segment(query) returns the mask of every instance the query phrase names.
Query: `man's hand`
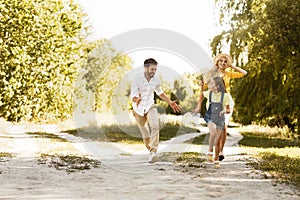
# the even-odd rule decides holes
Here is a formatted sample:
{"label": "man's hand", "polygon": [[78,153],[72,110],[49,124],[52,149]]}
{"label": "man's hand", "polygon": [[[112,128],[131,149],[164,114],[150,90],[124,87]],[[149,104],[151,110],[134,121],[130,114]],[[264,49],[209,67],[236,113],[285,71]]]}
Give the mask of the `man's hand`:
{"label": "man's hand", "polygon": [[174,112],[181,112],[181,107],[178,105],[176,103],[177,100],[173,101],[171,101],[170,105]]}
{"label": "man's hand", "polygon": [[139,97],[135,97],[133,98],[133,102],[135,102],[137,106],[137,108],[140,103],[142,99],[141,96],[141,94],[139,94]]}

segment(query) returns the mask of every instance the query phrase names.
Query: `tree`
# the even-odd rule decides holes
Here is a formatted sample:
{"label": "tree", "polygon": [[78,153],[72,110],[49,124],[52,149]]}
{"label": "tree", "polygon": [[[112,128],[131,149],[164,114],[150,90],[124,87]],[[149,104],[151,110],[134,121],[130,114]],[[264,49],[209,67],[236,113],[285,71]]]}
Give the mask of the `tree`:
{"label": "tree", "polygon": [[[90,51],[87,60],[83,66],[86,71],[85,75],[83,77],[86,81],[85,89],[89,91],[94,95],[94,103],[92,110],[99,112],[109,112],[112,110],[113,98],[118,99],[113,96],[119,95],[125,97],[127,93],[126,88],[122,87],[118,87],[120,82],[128,70],[132,69],[132,62],[128,55],[124,55],[119,51],[113,48],[109,40],[103,39],[93,42],[90,47]],[[127,104],[122,107],[127,108]],[[120,100],[119,98],[118,102],[121,103]]]}
{"label": "tree", "polygon": [[[288,125],[293,132],[297,129],[299,136],[299,102],[300,96],[299,92],[300,48],[300,1],[296,0],[287,1],[275,0],[241,0],[237,1],[227,1],[220,6],[221,13],[220,18],[220,24],[223,25],[229,22],[229,26],[212,41],[212,47],[214,54],[218,54],[223,46],[230,45],[230,53],[238,64],[244,67],[248,70],[248,76],[242,79],[237,79],[233,81],[232,93],[236,101],[236,107],[235,119],[244,123],[257,122],[279,126]],[[224,1],[216,1],[220,3]]]}
{"label": "tree", "polygon": [[[202,78],[202,74],[198,73],[192,73],[194,74],[186,73],[183,76],[174,81],[174,92],[177,98],[178,98],[180,102],[180,106],[182,107],[182,111],[183,113],[187,112],[191,112],[196,106],[199,99],[200,91],[199,83]],[[202,116],[205,112],[205,105],[201,110],[201,111]]]}
{"label": "tree", "polygon": [[8,1],[0,0],[0,62],[0,116],[5,118],[10,121],[31,120],[41,120],[64,119],[71,115],[73,107],[73,100],[72,96],[73,84],[77,74],[77,70],[81,65],[81,61],[85,53],[81,50],[84,44],[85,32],[85,28],[83,20],[84,14],[78,4],[63,0],[44,1],[40,0],[23,1],[15,0]]}

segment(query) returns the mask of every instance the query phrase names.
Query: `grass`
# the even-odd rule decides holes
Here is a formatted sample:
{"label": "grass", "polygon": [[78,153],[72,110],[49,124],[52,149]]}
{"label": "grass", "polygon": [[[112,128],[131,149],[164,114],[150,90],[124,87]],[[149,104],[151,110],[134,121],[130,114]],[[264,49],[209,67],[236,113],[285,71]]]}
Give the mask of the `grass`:
{"label": "grass", "polygon": [[[0,162],[4,162],[10,160],[8,159],[13,157],[14,156],[10,153],[6,152],[0,152]],[[2,174],[2,171],[0,171],[0,174]]]}
{"label": "grass", "polygon": [[204,134],[206,135],[201,135],[199,136],[186,141],[184,142],[186,143],[197,144],[204,145],[208,145],[209,143],[209,134]]}
{"label": "grass", "polygon": [[239,143],[245,152],[252,154],[257,158],[258,162],[253,162],[249,164],[257,169],[263,170],[279,180],[291,182],[297,186],[300,186],[300,151],[299,147],[300,145],[300,141],[295,139],[287,138],[283,138],[281,134],[272,134],[257,132],[241,132],[243,139]]}
{"label": "grass", "polygon": [[205,155],[197,152],[186,152],[182,153],[176,152],[167,152],[165,153],[161,153],[160,156],[160,161],[167,162],[173,162],[185,167],[201,168],[205,168],[206,167],[203,163],[207,160]]}
{"label": "grass", "polygon": [[10,153],[4,152],[0,152],[0,158],[4,157],[9,158],[13,157],[12,156],[12,154]]}
{"label": "grass", "polygon": [[[97,141],[121,142],[128,143],[132,144],[133,143],[143,143],[142,137],[140,131],[136,125],[104,125],[100,126],[93,126],[82,128],[64,131],[75,136],[79,136],[84,138],[91,139]],[[160,131],[160,141],[168,140],[176,136],[192,132],[196,132],[198,130],[188,127],[182,126],[178,123],[171,123],[169,122],[164,125]]]}
{"label": "grass", "polygon": [[26,132],[26,134],[28,134],[36,138],[41,138],[50,139],[60,142],[67,142],[67,140],[58,136],[57,135],[45,132]]}
{"label": "grass", "polygon": [[239,144],[243,146],[253,147],[260,148],[273,148],[296,147],[300,147],[300,141],[294,140],[290,138],[282,138],[278,136],[271,136],[266,133],[246,132],[242,132],[241,134],[243,135],[243,139],[239,141]]}
{"label": "grass", "polygon": [[100,162],[100,161],[83,156],[73,155],[59,155],[57,154],[53,155],[45,154],[41,154],[39,158],[38,159],[38,163],[41,164],[48,164],[49,167],[53,167],[59,170],[65,170],[69,173],[78,171],[91,169],[93,167],[99,167],[101,163]]}
{"label": "grass", "polygon": [[262,152],[258,154],[258,156],[259,162],[254,162],[250,163],[250,165],[257,169],[258,169],[269,172],[273,178],[275,178],[284,182],[291,182],[297,186],[300,186],[300,158],[291,157],[287,156],[281,156],[273,152]]}

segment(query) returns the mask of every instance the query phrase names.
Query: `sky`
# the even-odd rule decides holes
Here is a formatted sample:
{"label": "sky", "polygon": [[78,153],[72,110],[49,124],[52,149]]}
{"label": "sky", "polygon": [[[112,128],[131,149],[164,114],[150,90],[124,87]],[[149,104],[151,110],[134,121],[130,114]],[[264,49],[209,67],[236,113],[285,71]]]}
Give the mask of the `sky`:
{"label": "sky", "polygon": [[[93,27],[90,39],[97,39],[104,38],[108,39],[113,38],[125,32],[145,28],[164,29],[173,31],[188,38],[197,44],[211,57],[209,45],[210,41],[216,33],[214,14],[214,0],[154,0],[150,1],[140,0],[78,0],[84,10],[88,15],[89,21]],[[133,60],[133,66],[136,67],[142,66],[143,62],[146,58],[152,57],[156,59],[160,65],[174,69],[176,73],[181,74],[185,72],[195,72],[195,68],[185,59],[181,56],[171,51],[167,51],[164,49],[155,48],[149,49],[140,49],[132,51],[128,54]]]}

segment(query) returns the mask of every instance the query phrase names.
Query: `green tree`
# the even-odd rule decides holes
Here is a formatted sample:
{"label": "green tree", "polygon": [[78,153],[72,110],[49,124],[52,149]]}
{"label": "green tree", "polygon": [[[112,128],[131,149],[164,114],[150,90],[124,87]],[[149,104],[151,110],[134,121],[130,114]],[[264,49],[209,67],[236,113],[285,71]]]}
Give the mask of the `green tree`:
{"label": "green tree", "polygon": [[211,44],[214,54],[219,53],[224,46],[229,45],[230,49],[230,53],[238,64],[244,66],[248,71],[248,76],[242,79],[237,79],[233,81],[232,93],[236,101],[236,114],[235,119],[244,123],[249,123],[252,121],[260,122],[264,124],[277,125],[279,126],[288,125],[292,131],[298,131],[299,136],[299,121],[300,117],[299,102],[300,96],[299,92],[300,66],[299,67],[300,59],[300,1],[296,0],[287,1],[275,0],[241,0],[237,1],[227,1],[222,4],[219,0],[220,16],[220,25],[226,27],[220,35],[216,36]]}
{"label": "green tree", "polygon": [[77,74],[77,70],[81,65],[81,60],[86,52],[81,51],[84,44],[85,32],[86,28],[83,21],[85,15],[77,3],[73,3],[73,1],[57,0],[50,1],[36,0],[25,1],[15,0],[0,0],[0,105],[0,116],[5,118],[10,121],[31,120],[40,120],[63,119],[71,115],[73,107],[73,100],[72,96],[73,84]]}
{"label": "green tree", "polygon": [[[194,74],[189,73],[185,73],[182,77],[179,78],[174,81],[174,92],[176,96],[180,102],[180,106],[182,107],[182,111],[183,113],[187,112],[191,112],[196,106],[199,98],[200,92],[199,84],[201,79],[202,79],[202,74],[198,73],[192,73]],[[202,115],[204,111],[205,113],[205,108],[200,110]]]}
{"label": "green tree", "polygon": [[[127,71],[132,70],[132,62],[129,56],[125,55],[113,48],[109,40],[102,39],[94,42],[91,46],[90,52],[86,62],[82,67],[87,71],[83,77],[86,81],[85,89],[92,92],[94,99],[93,106],[92,110],[99,112],[108,112],[112,111],[113,98],[118,100],[119,104],[120,99],[114,96],[119,95],[125,97],[127,93],[127,89],[123,87],[119,87],[120,82],[124,77]],[[127,108],[127,104],[124,104],[123,109]]]}

